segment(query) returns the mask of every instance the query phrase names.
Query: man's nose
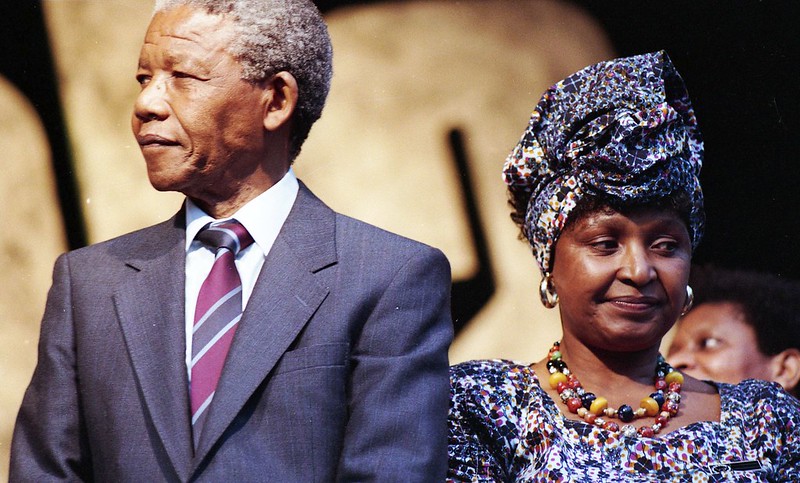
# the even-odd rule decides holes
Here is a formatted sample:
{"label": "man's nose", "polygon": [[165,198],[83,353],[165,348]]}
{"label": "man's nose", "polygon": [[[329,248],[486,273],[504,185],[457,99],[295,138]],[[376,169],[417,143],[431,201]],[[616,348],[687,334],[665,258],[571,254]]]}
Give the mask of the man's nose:
{"label": "man's nose", "polygon": [[144,122],[152,120],[163,120],[168,116],[169,108],[166,97],[167,91],[167,87],[165,81],[156,77],[152,77],[143,87],[136,99],[134,106],[134,113],[137,118]]}

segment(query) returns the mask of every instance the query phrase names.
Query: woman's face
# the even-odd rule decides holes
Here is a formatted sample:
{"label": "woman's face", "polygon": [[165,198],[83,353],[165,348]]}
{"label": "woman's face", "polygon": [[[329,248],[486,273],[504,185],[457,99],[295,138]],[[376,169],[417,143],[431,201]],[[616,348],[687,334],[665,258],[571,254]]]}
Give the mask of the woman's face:
{"label": "woman's face", "polygon": [[552,277],[559,304],[565,338],[572,337],[581,340],[585,345],[604,350],[619,351],[644,350],[660,344],[661,339],[679,317],[685,302],[691,255],[691,242],[686,226],[673,211],[654,209],[641,209],[625,215],[609,209],[602,209],[585,215],[568,226],[563,232],[556,245]]}
{"label": "woman's face", "polygon": [[732,383],[737,383],[748,378],[772,380],[773,376],[770,364],[771,358],[759,350],[754,328],[746,322],[744,314],[737,304],[729,302],[709,302],[697,306],[681,319],[668,353],[668,360],[675,367],[698,379]]}

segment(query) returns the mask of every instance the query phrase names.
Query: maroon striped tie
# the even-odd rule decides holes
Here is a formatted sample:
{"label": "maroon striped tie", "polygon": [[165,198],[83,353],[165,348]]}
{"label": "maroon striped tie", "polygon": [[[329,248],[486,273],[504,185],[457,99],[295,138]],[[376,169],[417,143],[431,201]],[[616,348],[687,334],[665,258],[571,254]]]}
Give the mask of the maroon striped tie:
{"label": "maroon striped tie", "polygon": [[234,262],[236,255],[252,243],[253,239],[244,227],[235,219],[208,225],[198,233],[197,239],[216,252],[215,261],[209,274],[200,289],[195,312],[192,342],[191,381],[191,408],[194,446],[197,446],[209,406],[214,396],[218,381],[238,323],[242,314],[242,289],[240,277]]}

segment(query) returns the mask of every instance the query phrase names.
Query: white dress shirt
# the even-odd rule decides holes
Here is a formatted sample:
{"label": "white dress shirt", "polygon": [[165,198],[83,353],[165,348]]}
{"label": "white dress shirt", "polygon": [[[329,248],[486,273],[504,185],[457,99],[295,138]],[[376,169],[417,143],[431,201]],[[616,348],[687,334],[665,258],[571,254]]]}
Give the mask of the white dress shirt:
{"label": "white dress shirt", "polygon": [[186,247],[185,318],[186,361],[187,371],[191,381],[192,339],[195,307],[202,283],[210,272],[215,258],[215,252],[195,239],[198,232],[208,223],[230,219],[236,219],[246,228],[254,240],[253,244],[238,254],[235,261],[242,283],[242,295],[243,307],[246,307],[263,264],[295,201],[299,187],[295,174],[291,168],[280,181],[242,207],[232,217],[216,220],[207,214],[189,199],[186,200]]}

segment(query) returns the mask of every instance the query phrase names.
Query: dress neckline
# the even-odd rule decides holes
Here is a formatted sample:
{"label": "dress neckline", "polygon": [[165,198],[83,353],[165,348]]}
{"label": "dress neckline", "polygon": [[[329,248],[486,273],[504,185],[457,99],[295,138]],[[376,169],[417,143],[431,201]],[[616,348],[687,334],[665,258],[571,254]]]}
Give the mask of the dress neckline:
{"label": "dress neckline", "polygon": [[[706,428],[716,431],[724,430],[731,415],[730,409],[726,407],[727,395],[734,385],[705,380],[703,382],[715,388],[720,397],[720,421],[706,420],[696,421],[683,426],[674,427],[671,431],[669,427],[662,432],[652,438],[644,438],[637,436],[630,438],[617,438],[622,440],[627,439],[633,441],[646,440],[667,440],[675,434],[692,433],[699,429]],[[557,425],[561,429],[575,430],[582,433],[594,429],[610,436],[614,433],[583,421],[569,418],[562,412],[559,406],[542,387],[540,378],[533,368],[529,366],[535,382],[535,388],[542,400],[542,406],[553,418]]]}

